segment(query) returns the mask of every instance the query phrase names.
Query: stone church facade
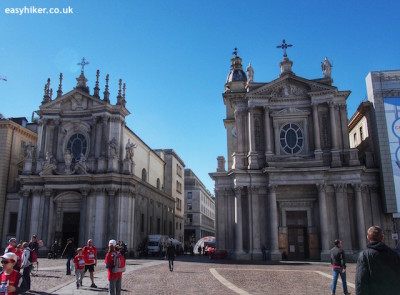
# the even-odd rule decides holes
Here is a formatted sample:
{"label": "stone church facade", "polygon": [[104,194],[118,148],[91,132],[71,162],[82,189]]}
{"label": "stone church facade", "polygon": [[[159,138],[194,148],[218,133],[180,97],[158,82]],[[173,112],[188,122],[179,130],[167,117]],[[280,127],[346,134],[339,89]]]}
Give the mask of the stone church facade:
{"label": "stone church facade", "polygon": [[327,58],[322,64],[323,77],[318,79],[307,79],[296,75],[292,70],[293,62],[285,55],[280,64],[281,73],[277,79],[269,82],[254,82],[254,70],[250,64],[247,68],[247,74],[243,71],[242,60],[235,52],[231,62],[231,69],[226,82],[223,97],[226,113],[224,123],[227,134],[227,171],[225,157],[218,157],[218,171],[209,174],[215,182],[216,208],[216,230],[217,248],[227,250],[231,257],[238,259],[261,259],[261,248],[266,249],[270,260],[278,260],[282,258],[297,259],[329,259],[329,251],[335,239],[342,239],[344,249],[349,257],[356,258],[358,250],[366,248],[366,230],[372,224],[383,225],[389,218],[382,213],[378,169],[369,169],[359,163],[357,150],[350,148],[346,101],[351,91],[342,91],[332,85],[331,66]]}
{"label": "stone church facade", "polygon": [[64,246],[67,238],[73,237],[77,246],[83,246],[90,237],[99,249],[106,249],[109,239],[123,240],[128,246],[129,251],[136,251],[138,246],[153,232],[173,236],[175,200],[164,191],[165,164],[163,152],[156,153],[131,130],[126,125],[125,117],[130,114],[126,107],[125,86],[120,79],[116,105],[111,103],[107,75],[104,95],[100,98],[99,71],[92,95],[86,85],[87,80],[82,69],[76,88],[63,95],[61,74],[57,97],[53,99],[49,80],[45,87],[44,96],[38,114],[38,141],[26,144],[22,174],[19,176],[20,190],[18,194],[8,194],[6,203],[3,233],[3,242],[8,235],[9,214],[16,212],[18,216],[16,234],[17,239],[28,240],[33,233],[43,240],[45,249],[58,239]]}

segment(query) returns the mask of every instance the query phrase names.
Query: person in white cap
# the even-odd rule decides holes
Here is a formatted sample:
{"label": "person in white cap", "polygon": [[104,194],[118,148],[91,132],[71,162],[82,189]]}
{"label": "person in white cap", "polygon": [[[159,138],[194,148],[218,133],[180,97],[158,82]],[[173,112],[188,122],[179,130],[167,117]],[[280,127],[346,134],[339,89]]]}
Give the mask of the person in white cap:
{"label": "person in white cap", "polygon": [[12,295],[21,294],[29,290],[27,289],[26,283],[21,274],[13,269],[17,261],[17,255],[11,252],[8,252],[1,256],[1,265],[3,269],[0,273],[0,294],[5,294]]}
{"label": "person in white cap", "polygon": [[122,255],[118,253],[117,254],[118,250],[116,247],[116,243],[117,244],[116,240],[110,240],[109,243],[109,249],[107,255],[106,253],[105,261],[106,267],[108,271],[109,289],[109,294],[112,295],[119,295],[121,294],[122,272],[115,269],[115,263],[117,255],[119,255],[120,259],[124,259]]}

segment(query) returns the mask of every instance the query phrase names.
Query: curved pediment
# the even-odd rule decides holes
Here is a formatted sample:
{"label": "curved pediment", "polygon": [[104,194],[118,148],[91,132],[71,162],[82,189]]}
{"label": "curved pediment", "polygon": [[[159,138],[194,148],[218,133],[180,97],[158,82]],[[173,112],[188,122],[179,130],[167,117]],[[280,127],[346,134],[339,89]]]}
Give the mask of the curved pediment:
{"label": "curved pediment", "polygon": [[286,108],[279,111],[272,112],[271,115],[273,117],[278,117],[295,116],[308,116],[310,113],[311,112],[307,110],[303,110],[295,108],[289,107],[290,108]]}

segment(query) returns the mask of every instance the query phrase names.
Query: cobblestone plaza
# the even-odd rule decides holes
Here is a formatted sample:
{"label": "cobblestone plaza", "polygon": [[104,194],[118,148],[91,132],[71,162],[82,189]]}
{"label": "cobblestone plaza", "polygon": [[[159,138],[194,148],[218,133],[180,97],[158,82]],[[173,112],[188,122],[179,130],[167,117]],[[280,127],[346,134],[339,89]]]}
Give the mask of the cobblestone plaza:
{"label": "cobblestone plaza", "polygon": [[[185,257],[178,258],[175,262],[175,267],[173,272],[168,271],[168,262],[164,260],[153,260],[147,259],[127,260],[127,269],[123,276],[122,282],[123,294],[256,294],[329,294],[331,281],[331,267],[329,263],[311,262],[283,262],[272,264],[249,264],[226,261],[218,261],[210,260],[206,257]],[[65,259],[51,260],[39,259],[39,269],[36,275],[32,277],[32,290],[29,294],[106,294],[108,286],[107,275],[101,258],[95,272],[95,282],[98,288],[89,288],[90,280],[87,274],[83,281],[83,285],[80,289],[76,289],[74,276],[65,276]],[[349,291],[354,293],[354,286],[355,264],[348,264],[348,272],[347,276]],[[342,284],[338,281],[338,295]]]}

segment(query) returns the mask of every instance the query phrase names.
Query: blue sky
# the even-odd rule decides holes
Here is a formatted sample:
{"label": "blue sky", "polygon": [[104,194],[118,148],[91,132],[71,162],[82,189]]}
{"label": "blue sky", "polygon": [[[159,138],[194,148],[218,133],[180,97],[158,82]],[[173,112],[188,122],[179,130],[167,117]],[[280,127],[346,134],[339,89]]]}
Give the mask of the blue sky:
{"label": "blue sky", "polygon": [[[84,69],[90,87],[93,92],[96,70],[100,70],[100,92],[104,92],[105,74],[110,74],[111,102],[116,103],[118,79],[122,78],[126,85],[127,107],[131,113],[127,118],[127,125],[152,148],[172,148],[180,155],[187,167],[194,171],[212,193],[214,186],[207,173],[217,170],[217,156],[226,154],[226,136],[223,121],[225,115],[222,94],[226,77],[229,71],[233,48],[237,47],[245,68],[251,62],[255,72],[254,82],[267,82],[278,77],[282,51],[276,48],[284,39],[294,46],[288,50],[288,57],[294,62],[293,70],[297,75],[310,79],[322,77],[320,63],[326,56],[333,62],[332,77],[339,90],[352,90],[348,103],[348,115],[352,115],[366,94],[365,78],[369,71],[399,69],[400,1],[394,1],[223,1],[178,1],[42,0],[38,1],[20,0],[1,0],[0,5],[0,75],[7,76],[8,82],[0,81],[1,113],[6,117],[31,117],[32,111],[38,110],[47,78],[51,78],[53,91],[57,90],[59,72],[64,74],[63,86],[64,94],[75,86],[80,67],[76,65],[83,56],[91,63]],[[52,8],[72,7],[74,14],[62,15],[14,15],[5,13],[5,9],[25,6]]]}

